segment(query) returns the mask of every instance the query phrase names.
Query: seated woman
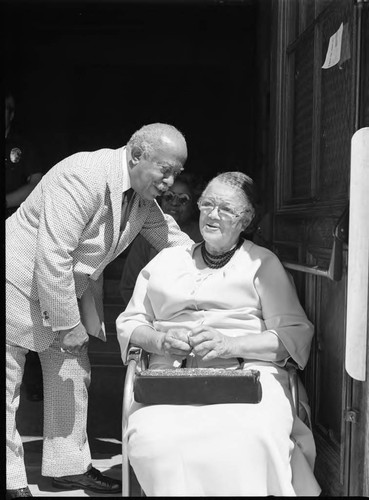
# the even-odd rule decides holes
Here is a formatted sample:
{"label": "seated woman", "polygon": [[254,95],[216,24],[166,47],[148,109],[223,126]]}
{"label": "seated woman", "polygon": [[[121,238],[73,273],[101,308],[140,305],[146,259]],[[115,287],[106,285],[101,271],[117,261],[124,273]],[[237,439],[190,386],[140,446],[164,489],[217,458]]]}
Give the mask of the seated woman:
{"label": "seated woman", "polygon": [[141,486],[147,496],[318,496],[321,490],[313,475],[315,449],[312,433],[294,413],[285,365],[290,357],[303,369],[308,359],[313,329],[300,304],[294,287],[278,258],[269,250],[242,238],[241,234],[254,217],[253,181],[242,172],[225,172],[211,180],[199,199],[200,218],[199,225],[204,241],[193,245],[192,249],[178,247],[162,250],[139,274],[131,301],[117,320],[117,331],[124,362],[129,343],[142,347],[150,353],[150,368],[166,368],[176,366],[180,360],[187,358],[187,367],[207,367],[235,369],[243,358],[243,369],[259,369],[263,394],[259,404],[169,405],[144,406],[133,402],[127,430],[129,459]]}

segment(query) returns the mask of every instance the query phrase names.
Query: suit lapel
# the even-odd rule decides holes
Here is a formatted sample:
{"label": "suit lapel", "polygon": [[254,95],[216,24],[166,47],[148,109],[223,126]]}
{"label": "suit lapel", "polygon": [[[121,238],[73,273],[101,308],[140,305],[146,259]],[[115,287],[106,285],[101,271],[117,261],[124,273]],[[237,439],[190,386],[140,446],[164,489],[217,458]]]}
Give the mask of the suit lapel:
{"label": "suit lapel", "polygon": [[109,191],[110,198],[112,209],[113,238],[111,247],[100,265],[90,277],[92,279],[96,280],[99,276],[107,264],[112,260],[112,256],[119,240],[122,202],[123,188],[123,155],[125,155],[125,147],[124,147],[114,151],[107,175],[107,187]]}
{"label": "suit lapel", "polygon": [[110,195],[112,207],[113,223],[113,238],[111,252],[113,252],[119,239],[122,206],[123,186],[123,156],[125,154],[125,147],[116,151],[114,157],[112,165],[109,171],[108,180],[108,186],[110,191]]}

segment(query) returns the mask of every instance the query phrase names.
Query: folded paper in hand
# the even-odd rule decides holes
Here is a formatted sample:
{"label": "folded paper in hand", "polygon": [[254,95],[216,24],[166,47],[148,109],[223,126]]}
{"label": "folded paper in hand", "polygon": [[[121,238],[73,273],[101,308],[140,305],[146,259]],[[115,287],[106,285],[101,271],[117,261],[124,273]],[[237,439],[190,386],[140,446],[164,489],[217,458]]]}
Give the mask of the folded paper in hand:
{"label": "folded paper in hand", "polygon": [[106,335],[104,322],[100,318],[97,311],[94,297],[89,287],[78,301],[80,311],[81,321],[89,335],[97,337],[102,340],[106,341]]}

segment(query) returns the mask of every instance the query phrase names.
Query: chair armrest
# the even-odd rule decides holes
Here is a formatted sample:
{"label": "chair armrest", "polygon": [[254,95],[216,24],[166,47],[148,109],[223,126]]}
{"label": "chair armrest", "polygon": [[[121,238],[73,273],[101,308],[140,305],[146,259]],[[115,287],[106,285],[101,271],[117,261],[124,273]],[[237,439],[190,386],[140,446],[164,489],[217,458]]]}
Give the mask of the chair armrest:
{"label": "chair armrest", "polygon": [[127,431],[129,415],[132,402],[134,396],[133,393],[134,382],[136,373],[147,368],[149,358],[148,353],[141,348],[136,346],[130,346],[128,350],[127,361],[126,365],[127,367],[124,385],[122,417],[122,497],[130,497],[130,465],[127,450],[128,442],[126,432]]}
{"label": "chair armrest", "polygon": [[126,366],[127,365],[128,366],[131,361],[135,361],[136,368],[138,371],[147,369],[148,368],[149,360],[149,354],[145,350],[140,347],[135,346],[131,344],[128,349]]}
{"label": "chair armrest", "polygon": [[287,370],[288,374],[289,385],[292,396],[292,398],[296,413],[297,416],[299,416],[299,395],[298,380],[297,369],[296,365],[292,361],[288,361],[285,366]]}
{"label": "chair armrest", "polygon": [[133,396],[133,389],[135,376],[136,372],[147,368],[148,359],[148,355],[142,348],[135,346],[130,346],[128,350],[127,361],[126,365],[127,367],[124,385],[123,403],[122,420],[122,427],[123,435],[127,427],[128,421],[129,412]]}
{"label": "chair armrest", "polygon": [[128,425],[129,414],[133,398],[133,391],[135,375],[141,363],[143,349],[135,346],[130,346],[128,352],[126,365],[127,367],[124,385],[122,415],[122,497],[130,497],[130,467],[127,448],[128,442],[126,433]]}

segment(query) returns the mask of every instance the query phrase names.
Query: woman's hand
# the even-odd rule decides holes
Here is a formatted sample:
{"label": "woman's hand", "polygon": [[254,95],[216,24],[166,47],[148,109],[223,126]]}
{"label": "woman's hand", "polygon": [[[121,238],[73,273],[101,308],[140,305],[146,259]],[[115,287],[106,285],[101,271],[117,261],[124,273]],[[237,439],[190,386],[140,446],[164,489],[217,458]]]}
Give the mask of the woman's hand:
{"label": "woman's hand", "polygon": [[215,329],[209,326],[201,325],[193,329],[189,336],[190,345],[192,346],[194,354],[200,357],[204,360],[212,360],[216,358],[229,358],[233,356],[230,351],[231,343],[231,338],[226,336],[225,336]]}
{"label": "woman's hand", "polygon": [[167,331],[164,335],[162,343],[162,349],[165,355],[178,356],[183,358],[188,355],[192,348],[189,343],[189,333],[188,329],[182,328],[172,328]]}

